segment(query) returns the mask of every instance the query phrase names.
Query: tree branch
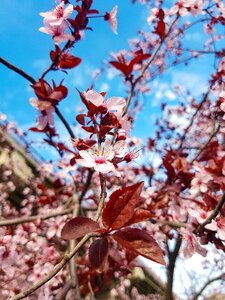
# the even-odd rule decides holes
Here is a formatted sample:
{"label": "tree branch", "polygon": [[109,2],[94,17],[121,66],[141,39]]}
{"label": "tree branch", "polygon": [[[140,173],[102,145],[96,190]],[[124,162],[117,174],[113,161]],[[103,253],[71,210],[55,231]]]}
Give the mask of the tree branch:
{"label": "tree branch", "polygon": [[175,266],[177,257],[178,257],[180,248],[182,243],[182,240],[180,236],[178,236],[176,242],[175,246],[173,251],[169,251],[169,249],[168,248],[168,253],[169,263],[167,267],[167,282],[166,291],[165,300],[172,300],[173,298],[173,283]]}
{"label": "tree branch", "polygon": [[211,223],[212,220],[216,218],[217,214],[218,215],[222,208],[225,202],[225,192],[222,197],[218,203],[215,209],[212,213],[203,223],[199,224],[199,226],[193,231],[195,234],[201,232],[206,225],[210,223]]}
{"label": "tree branch", "polygon": [[90,233],[86,235],[85,235],[71,252],[67,254],[65,254],[63,258],[58,265],[56,265],[54,269],[50,272],[43,278],[35,283],[32,287],[20,293],[15,296],[8,298],[10,300],[19,300],[24,298],[31,294],[42,286],[56,275],[67,263],[79,250],[91,237],[95,237],[100,235],[97,233]]}
{"label": "tree branch", "polygon": [[0,228],[1,226],[5,226],[16,225],[26,223],[35,221],[36,220],[45,220],[49,219],[53,217],[65,215],[72,213],[72,209],[67,209],[60,212],[55,212],[45,215],[38,215],[26,217],[23,217],[11,219],[6,219],[0,220]]}
{"label": "tree branch", "polygon": [[193,298],[192,300],[197,300],[199,297],[207,287],[207,286],[216,281],[221,280],[222,280],[222,278],[223,274],[220,275],[210,280],[204,284],[202,288],[201,288],[199,292],[197,292],[197,293]]}
{"label": "tree branch", "polygon": [[106,189],[106,181],[105,176],[100,173],[100,179],[101,189],[101,193],[99,202],[98,207],[95,218],[95,221],[98,221],[100,217],[104,204],[104,202],[106,198],[107,194]]}
{"label": "tree branch", "polygon": [[1,57],[0,58],[0,63],[1,63],[7,67],[23,77],[29,81],[33,84],[37,83],[36,82],[36,80],[28,74],[21,69],[10,63]]}
{"label": "tree branch", "polygon": [[[0,63],[1,63],[12,70],[26,79],[33,84],[37,83],[36,82],[36,80],[21,69],[10,63],[1,57],[0,58]],[[63,116],[58,108],[58,107],[55,106],[55,111],[57,115],[62,122],[66,128],[71,137],[71,138],[75,138],[75,136],[71,128],[68,123]]]}

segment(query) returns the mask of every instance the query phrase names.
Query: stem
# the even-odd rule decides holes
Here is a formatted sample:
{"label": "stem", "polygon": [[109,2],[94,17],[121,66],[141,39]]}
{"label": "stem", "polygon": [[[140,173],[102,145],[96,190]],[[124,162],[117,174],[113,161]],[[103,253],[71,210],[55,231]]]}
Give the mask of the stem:
{"label": "stem", "polygon": [[36,80],[28,74],[21,69],[12,64],[1,57],[0,58],[0,63],[1,63],[7,67],[23,77],[29,81],[33,84],[37,83],[36,82]]}
{"label": "stem", "polygon": [[65,254],[63,258],[58,265],[56,265],[54,269],[50,272],[43,278],[35,283],[32,287],[20,293],[15,296],[9,298],[9,300],[19,300],[24,298],[31,294],[42,286],[56,275],[67,263],[79,250],[91,237],[99,236],[99,234],[97,233],[90,233],[86,235],[85,235],[71,252],[67,254]]}
{"label": "stem", "polygon": [[197,300],[201,295],[208,285],[209,285],[215,281],[219,280],[223,280],[222,279],[223,274],[219,276],[212,279],[205,283],[198,293],[194,296],[192,300]]}
{"label": "stem", "polygon": [[174,250],[171,253],[169,249],[168,248],[168,252],[169,264],[167,268],[167,282],[166,291],[165,300],[172,300],[174,299],[173,294],[173,287],[174,275],[176,260],[178,256],[180,248],[182,243],[182,240],[179,235],[178,238],[177,238]]}
{"label": "stem", "polygon": [[95,172],[91,169],[89,169],[88,174],[88,176],[83,190],[79,198],[79,202],[80,204],[85,195],[88,190],[90,183],[91,185],[91,180],[94,173]]}
{"label": "stem", "polygon": [[[12,64],[7,61],[1,57],[0,58],[0,63],[1,63],[12,70],[26,79],[33,84],[37,83],[36,82],[36,80],[25,72],[19,68]],[[55,105],[55,111],[57,115],[62,122],[66,128],[71,137],[71,138],[75,138],[75,136],[67,121],[65,119],[57,107]]]}
{"label": "stem", "polygon": [[72,209],[67,209],[60,212],[55,212],[45,215],[38,215],[26,217],[15,218],[15,219],[0,220],[0,227],[3,226],[8,226],[21,224],[35,221],[36,220],[45,220],[49,219],[53,217],[65,215],[72,213]]}
{"label": "stem", "polygon": [[[80,299],[80,295],[78,282],[76,269],[76,263],[75,256],[73,256],[70,261],[69,264],[69,268],[71,280],[71,286],[72,288],[76,288],[76,299]],[[73,207],[73,211],[72,216],[73,218],[77,216],[79,212],[79,200],[76,194],[73,197],[73,203],[72,201]],[[70,240],[69,243],[69,251],[71,252],[73,250],[75,246],[76,240]]]}
{"label": "stem", "polygon": [[55,111],[57,115],[62,122],[66,128],[68,132],[69,133],[71,138],[75,138],[75,136],[71,128],[66,120],[59,110],[58,107],[55,106]]}
{"label": "stem", "polygon": [[225,192],[222,197],[218,203],[215,209],[212,213],[203,223],[199,224],[199,225],[194,231],[195,234],[201,232],[206,225],[210,223],[211,223],[212,220],[216,218],[217,214],[218,215],[222,208],[225,202]]}
{"label": "stem", "polygon": [[100,177],[101,189],[101,193],[98,207],[95,218],[95,221],[98,221],[100,217],[104,204],[104,202],[106,198],[107,194],[106,189],[106,181],[105,176],[100,173]]}

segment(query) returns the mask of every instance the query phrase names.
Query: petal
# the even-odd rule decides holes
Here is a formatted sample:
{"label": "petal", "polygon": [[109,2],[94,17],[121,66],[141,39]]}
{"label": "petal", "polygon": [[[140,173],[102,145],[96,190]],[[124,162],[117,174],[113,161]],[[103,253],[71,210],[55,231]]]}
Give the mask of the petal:
{"label": "petal", "polygon": [[93,90],[89,90],[88,92],[84,93],[83,93],[86,99],[92,103],[96,106],[99,106],[103,104],[104,99],[102,95],[98,93]]}
{"label": "petal", "polygon": [[73,5],[71,4],[69,4],[64,11],[64,16],[62,16],[66,19],[72,14],[73,10]]}
{"label": "petal", "polygon": [[76,159],[76,162],[80,165],[84,167],[91,168],[95,166],[95,163],[90,161],[88,161],[84,159]]}
{"label": "petal", "polygon": [[217,233],[218,231],[218,235],[221,240],[225,240],[225,228],[221,229],[218,229]]}
{"label": "petal", "polygon": [[122,114],[123,110],[124,106],[125,108],[126,103],[125,99],[121,97],[112,97],[107,100],[106,105],[109,111],[114,111],[118,113]]}
{"label": "petal", "polygon": [[94,168],[97,172],[106,173],[111,172],[109,171],[114,171],[115,169],[114,165],[112,163],[108,162],[107,162],[103,164],[96,164]]}
{"label": "petal", "polygon": [[206,225],[205,228],[213,231],[217,231],[217,224],[213,219],[211,223]]}
{"label": "petal", "polygon": [[89,161],[93,161],[94,163],[94,158],[93,157],[88,151],[84,150],[80,150],[79,153],[81,157],[85,160]]}

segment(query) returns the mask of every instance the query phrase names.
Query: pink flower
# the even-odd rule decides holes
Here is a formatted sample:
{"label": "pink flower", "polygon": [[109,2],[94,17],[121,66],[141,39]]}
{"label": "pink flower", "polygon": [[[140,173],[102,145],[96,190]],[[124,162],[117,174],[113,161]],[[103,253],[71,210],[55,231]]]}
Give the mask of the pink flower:
{"label": "pink flower", "polygon": [[198,221],[198,223],[203,223],[209,216],[212,212],[213,211],[209,211],[207,212],[199,208],[194,208],[196,209],[189,208],[188,211],[188,213]]}
{"label": "pink flower", "polygon": [[112,30],[116,35],[118,34],[117,31],[117,17],[116,17],[118,9],[118,6],[116,5],[109,14],[107,11],[104,17],[105,20],[108,21],[110,26]]}
{"label": "pink flower", "polygon": [[42,27],[38,30],[44,33],[49,34],[51,35],[53,39],[55,44],[57,45],[63,42],[70,40],[70,41],[74,41],[74,37],[70,34],[65,33],[68,27],[67,23],[64,21],[59,25],[51,25],[47,22],[44,19],[44,23],[45,27]]}
{"label": "pink flower", "polygon": [[47,125],[48,124],[54,126],[54,119],[53,112],[55,111],[54,107],[50,107],[46,109],[47,110],[42,111],[40,115],[38,116],[37,121],[37,128],[41,130],[43,130]]}
{"label": "pink flower", "polygon": [[114,157],[114,152],[112,148],[113,147],[107,147],[100,151],[92,152],[84,150],[79,151],[79,153],[82,158],[80,159],[76,159],[76,162],[82,166],[89,168],[94,168],[95,171],[103,173],[107,173],[111,171],[115,172],[115,168],[112,162],[111,162]]}
{"label": "pink flower", "polygon": [[188,229],[183,229],[183,227],[180,231],[184,239],[185,243],[184,249],[183,252],[185,258],[189,258],[190,257],[195,253],[197,252],[199,254],[205,257],[207,254],[207,250],[200,245],[197,240],[197,239],[190,228]]}
{"label": "pink flower", "polygon": [[94,91],[94,90],[90,90],[87,92],[83,93],[86,99],[87,100],[89,101],[97,107],[104,109],[106,109],[110,112],[116,113],[117,114],[122,115],[123,111],[124,106],[125,108],[126,103],[125,99],[121,97],[113,97],[109,98],[105,103],[104,98],[101,94],[100,94]]}
{"label": "pink flower", "polygon": [[73,6],[74,5],[70,4],[64,9],[64,2],[62,1],[53,11],[49,11],[44,13],[40,13],[41,16],[44,17],[45,24],[48,24],[54,26],[54,25],[58,26],[62,24],[65,20],[69,18],[73,11]]}
{"label": "pink flower", "polygon": [[213,221],[211,223],[206,225],[205,228],[206,228],[213,231],[217,231],[218,235],[221,240],[225,240],[225,217],[221,217],[215,220],[211,220]]}

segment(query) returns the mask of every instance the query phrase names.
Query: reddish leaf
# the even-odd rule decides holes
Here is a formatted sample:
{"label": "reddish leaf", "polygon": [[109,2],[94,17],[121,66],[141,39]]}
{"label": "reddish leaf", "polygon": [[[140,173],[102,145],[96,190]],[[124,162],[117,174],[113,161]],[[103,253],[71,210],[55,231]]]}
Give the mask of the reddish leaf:
{"label": "reddish leaf", "polygon": [[79,124],[84,125],[85,125],[85,120],[86,114],[80,114],[76,116],[76,119]]}
{"label": "reddish leaf", "polygon": [[166,28],[165,24],[163,20],[160,20],[157,24],[156,28],[155,29],[155,33],[159,35],[161,37],[159,38],[164,38],[166,34]]}
{"label": "reddish leaf", "polygon": [[162,11],[164,10],[160,8],[157,15],[160,20],[162,21],[164,19],[165,15],[164,11]]}
{"label": "reddish leaf", "polygon": [[104,226],[110,229],[118,229],[124,227],[127,222],[133,217],[135,208],[140,197],[141,192],[144,184],[144,182],[140,182],[134,185],[121,189],[117,190],[111,195],[109,200],[104,209],[102,215],[102,219]]}
{"label": "reddish leaf", "polygon": [[148,220],[150,218],[154,216],[155,215],[153,215],[148,211],[143,209],[139,209],[135,211],[131,219],[126,223],[125,224],[124,226],[127,226],[137,223]]}
{"label": "reddish leaf", "polygon": [[99,224],[95,221],[89,218],[85,217],[76,217],[67,222],[64,226],[61,233],[61,237],[66,240],[69,240],[76,239],[85,235],[91,232],[95,232],[96,230],[100,228]]}
{"label": "reddish leaf", "polygon": [[108,256],[108,242],[107,238],[99,238],[101,239],[96,239],[91,245],[89,249],[89,259],[92,266],[97,269],[101,267],[102,265],[106,260]]}
{"label": "reddish leaf", "polygon": [[115,67],[115,68],[119,70],[126,76],[127,76],[131,73],[133,69],[133,65],[132,64],[130,65],[131,64],[128,65],[124,63],[122,63],[115,61],[110,61],[109,63]]}
{"label": "reddish leaf", "polygon": [[168,176],[171,181],[176,175],[174,168],[171,163],[170,163],[165,159],[163,159],[163,164],[167,171]]}
{"label": "reddish leaf", "polygon": [[129,228],[121,230],[120,230],[113,234],[112,237],[122,246],[127,249],[145,257],[160,264],[165,265],[164,255],[162,250],[154,239],[145,231],[135,228]]}

